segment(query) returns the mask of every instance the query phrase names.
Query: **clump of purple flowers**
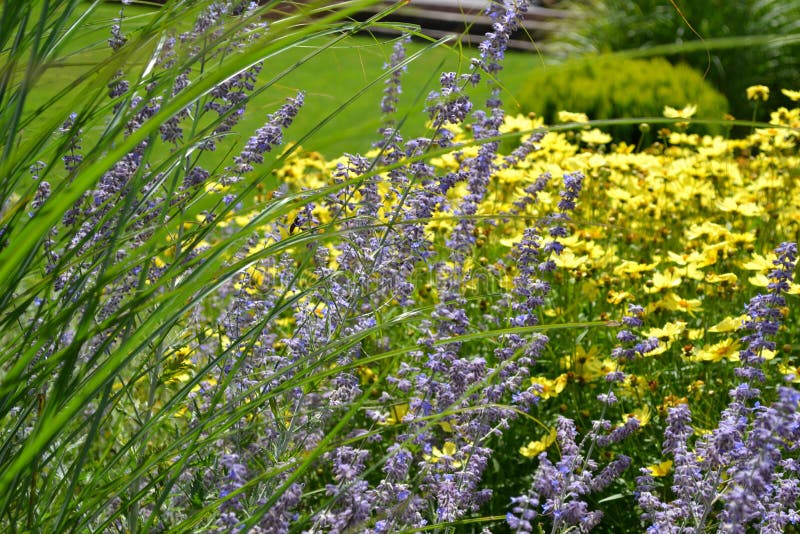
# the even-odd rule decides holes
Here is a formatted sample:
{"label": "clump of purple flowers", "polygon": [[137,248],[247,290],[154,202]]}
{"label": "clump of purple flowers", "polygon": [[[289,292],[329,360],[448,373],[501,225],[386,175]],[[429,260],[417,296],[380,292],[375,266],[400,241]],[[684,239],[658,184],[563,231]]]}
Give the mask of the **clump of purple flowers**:
{"label": "clump of purple flowers", "polygon": [[742,381],[730,391],[731,400],[715,429],[698,439],[693,450],[689,441],[692,436],[691,413],[685,404],[670,408],[663,450],[674,458],[673,500],[661,500],[658,496],[653,478],[646,468],[638,480],[637,496],[644,518],[650,525],[648,532],[666,532],[703,531],[714,519],[722,532],[745,533],[749,524],[764,532],[783,532],[787,526],[798,521],[796,505],[800,492],[797,482],[800,465],[796,457],[800,436],[799,391],[789,386],[778,387],[776,400],[765,406],[759,399],[762,394],[759,384],[765,381],[762,351],[776,349],[774,337],[779,331],[786,301],[784,295],[793,279],[797,258],[797,243],[787,242],[777,246],[767,292],[753,297],[745,308],[747,318],[741,327],[747,334],[741,338],[747,346],[739,352],[740,364],[735,373]]}
{"label": "clump of purple flowers", "polygon": [[[641,426],[637,417],[628,417],[624,423],[615,427],[605,417],[606,411],[618,402],[613,390],[614,385],[623,381],[626,375],[621,371],[612,371],[605,377],[609,387],[608,392],[597,396],[603,407],[601,417],[592,422],[592,428],[580,442],[576,441],[578,434],[573,420],[559,415],[556,425],[556,438],[562,458],[554,464],[544,451],[538,457],[539,464],[534,474],[529,492],[511,499],[511,510],[506,517],[506,522],[515,534],[529,534],[535,531],[537,518],[551,522],[551,532],[567,532],[576,528],[582,532],[587,532],[597,526],[604,516],[600,510],[591,510],[585,496],[603,490],[615,482],[632,463],[628,456],[619,454],[601,469],[597,461],[592,457],[595,447],[607,447],[620,442],[632,435]],[[658,344],[654,337],[642,342],[634,330],[642,326],[643,307],[631,304],[621,323],[626,327],[616,335],[620,345],[612,354],[621,363],[652,351]],[[568,203],[570,194],[562,194],[562,198]],[[634,348],[622,348],[633,344]]]}

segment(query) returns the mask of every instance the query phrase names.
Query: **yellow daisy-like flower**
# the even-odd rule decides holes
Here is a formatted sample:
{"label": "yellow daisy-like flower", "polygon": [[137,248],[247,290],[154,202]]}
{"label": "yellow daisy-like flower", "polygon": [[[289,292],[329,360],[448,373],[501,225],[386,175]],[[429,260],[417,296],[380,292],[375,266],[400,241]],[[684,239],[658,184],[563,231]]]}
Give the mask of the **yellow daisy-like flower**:
{"label": "yellow daisy-like flower", "polygon": [[612,141],[612,137],[608,134],[603,132],[596,128],[581,133],[581,141],[589,144],[600,145],[608,143]]}
{"label": "yellow daisy-like flower", "polygon": [[754,253],[749,261],[745,262],[741,265],[742,268],[748,270],[763,272],[765,273],[774,268],[774,264],[773,262],[776,257],[773,253],[766,256]]}
{"label": "yellow daisy-like flower", "polygon": [[683,321],[677,321],[675,322],[668,322],[661,328],[652,328],[643,334],[647,337],[654,337],[660,339],[676,340],[684,331],[686,329],[687,323]]}
{"label": "yellow daisy-like flower", "polygon": [[548,399],[556,396],[563,391],[567,383],[567,374],[562,374],[554,379],[549,379],[545,377],[532,377],[531,382],[536,388],[538,395],[541,399]]}
{"label": "yellow daisy-like flower", "polygon": [[722,283],[735,284],[739,278],[735,274],[731,273],[715,274],[717,273],[708,273],[705,277],[705,281],[709,283]]}
{"label": "yellow daisy-like flower", "polygon": [[[767,349],[762,349],[760,353],[759,354],[760,357],[767,361],[769,361],[775,358],[777,354],[777,351],[775,351]],[[738,357],[737,355],[737,359],[738,361]]]}
{"label": "yellow daisy-like flower", "polygon": [[747,318],[746,314],[734,317],[732,316],[726,317],[718,323],[708,329],[708,332],[722,333],[734,331],[740,328],[743,322]]}
{"label": "yellow daisy-like flower", "polygon": [[624,259],[613,271],[614,275],[619,276],[626,274],[634,278],[639,278],[643,272],[653,271],[658,264],[658,261],[651,264],[642,264]]}
{"label": "yellow daisy-like flower", "polygon": [[627,373],[624,380],[620,385],[619,392],[620,396],[635,399],[640,399],[647,393],[649,386],[647,379],[641,376],[631,373]]}
{"label": "yellow daisy-like flower", "polygon": [[687,392],[693,395],[698,398],[702,395],[706,388],[706,385],[704,381],[698,379],[691,383],[687,388]]}
{"label": "yellow daisy-like flower", "polygon": [[727,197],[715,202],[715,207],[723,212],[733,212],[738,213],[746,217],[756,217],[764,215],[766,212],[762,207],[752,202],[737,202],[737,200],[731,197]]}
{"label": "yellow daisy-like flower", "polygon": [[385,425],[393,425],[401,423],[407,414],[409,410],[409,405],[405,403],[390,406],[390,412],[389,416],[385,420],[385,421],[378,424]]}
{"label": "yellow daisy-like flower", "polygon": [[663,112],[664,117],[669,118],[690,118],[695,114],[697,110],[697,105],[690,104],[679,110],[669,106],[665,106]]}
{"label": "yellow daisy-like flower", "polygon": [[778,369],[784,377],[791,377],[791,383],[800,383],[800,367],[795,366],[791,366],[780,363],[778,365]]}
{"label": "yellow daisy-like flower", "polygon": [[505,115],[503,123],[499,128],[499,132],[504,134],[506,133],[530,130],[536,127],[531,119],[521,114],[514,115]]}
{"label": "yellow daisy-like flower", "polygon": [[569,123],[573,122],[578,123],[588,123],[590,118],[584,113],[577,113],[566,111],[559,111],[557,115],[558,121],[564,123]]}
{"label": "yellow daisy-like flower", "polygon": [[713,258],[706,252],[705,248],[703,252],[693,251],[687,254],[678,254],[671,251],[666,252],[670,261],[680,266],[697,265],[701,267],[716,264],[716,254]]}
{"label": "yellow daisy-like flower", "polygon": [[752,285],[756,287],[767,287],[769,284],[769,278],[765,275],[759,273],[748,278],[748,282]]}
{"label": "yellow daisy-like flower", "polygon": [[794,101],[800,101],[800,91],[795,91],[786,89],[782,89],[781,92],[791,100]]}
{"label": "yellow daisy-like flower", "polygon": [[458,460],[454,460],[453,455],[458,451],[455,443],[448,441],[443,444],[442,450],[434,446],[431,455],[423,454],[424,459],[432,463],[436,463],[442,460],[447,461],[455,468],[458,468],[462,466],[462,462]]}
{"label": "yellow daisy-like flower", "polygon": [[557,433],[554,427],[550,432],[541,439],[536,441],[530,441],[527,445],[520,448],[519,451],[521,455],[530,458],[535,457],[546,450],[549,446],[555,442]]}
{"label": "yellow daisy-like flower", "polygon": [[205,183],[204,187],[206,192],[211,193],[220,193],[228,191],[230,188],[230,186],[224,185],[218,182],[214,181],[210,181]]}
{"label": "yellow daisy-like flower", "polygon": [[681,297],[675,293],[669,291],[656,305],[656,307],[673,311],[678,311],[687,313],[691,316],[694,316],[695,312],[702,311],[702,302],[698,299],[686,299]]}
{"label": "yellow daisy-like flower", "polygon": [[362,385],[370,384],[376,382],[378,378],[377,374],[373,370],[366,366],[360,366],[355,370],[359,376],[361,380]]}
{"label": "yellow daisy-like flower", "polygon": [[687,331],[687,335],[688,339],[693,340],[697,340],[703,338],[704,334],[704,330],[702,328],[698,328],[696,329],[688,329]]}
{"label": "yellow daisy-like flower", "polygon": [[557,266],[564,269],[573,270],[583,268],[587,263],[589,259],[587,255],[576,256],[571,250],[567,249],[555,257],[554,260]]}
{"label": "yellow daisy-like flower", "polygon": [[588,351],[578,345],[574,354],[569,355],[562,359],[562,366],[572,373],[576,377],[584,381],[589,382],[604,377],[609,373],[617,369],[617,361],[609,359],[600,360],[600,352],[599,347],[590,347]]}
{"label": "yellow daisy-like flower", "polygon": [[762,85],[755,85],[747,88],[746,93],[748,100],[756,100],[767,101],[769,97],[769,87]]}
{"label": "yellow daisy-like flower", "polygon": [[652,417],[652,411],[649,405],[644,405],[631,412],[623,415],[623,422],[625,422],[632,417],[635,417],[639,422],[639,428],[646,426],[651,421]]}
{"label": "yellow daisy-like flower", "polygon": [[692,361],[699,361],[718,362],[724,359],[731,361],[738,361],[739,342],[731,338],[727,338],[717,343],[710,345],[706,345],[695,354],[689,358]]}
{"label": "yellow daisy-like flower", "polygon": [[677,275],[674,271],[669,270],[663,273],[661,272],[654,272],[651,282],[652,284],[645,287],[645,291],[648,293],[654,293],[659,292],[665,289],[669,289],[677,287],[681,284],[682,280],[681,276]]}
{"label": "yellow daisy-like flower", "polygon": [[647,467],[653,477],[662,477],[667,476],[670,472],[672,468],[673,462],[672,460],[666,460],[666,461],[648,466]]}
{"label": "yellow daisy-like flower", "polygon": [[618,304],[625,300],[629,300],[633,299],[634,295],[629,292],[625,291],[616,291],[612,289],[608,291],[606,299],[608,303],[617,305]]}

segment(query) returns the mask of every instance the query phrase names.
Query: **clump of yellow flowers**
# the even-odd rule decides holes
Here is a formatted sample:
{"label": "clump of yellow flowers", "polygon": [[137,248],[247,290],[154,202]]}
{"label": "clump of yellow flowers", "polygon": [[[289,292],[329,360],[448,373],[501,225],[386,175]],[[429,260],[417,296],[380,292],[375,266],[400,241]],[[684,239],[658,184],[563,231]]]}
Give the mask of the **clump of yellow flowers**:
{"label": "clump of yellow flowers", "polygon": [[[555,443],[554,418],[560,413],[576,413],[586,421],[597,415],[593,396],[608,389],[603,377],[624,367],[628,378],[619,385],[619,420],[634,414],[642,423],[640,432],[652,432],[655,445],[641,453],[655,476],[664,476],[672,464],[658,457],[663,414],[677,400],[704,405],[727,402],[726,391],[740,348],[737,331],[743,320],[743,303],[767,285],[774,244],[800,235],[800,160],[800,107],[773,110],[769,123],[742,139],[692,134],[691,119],[697,108],[691,104],[664,108],[665,117],[684,120],[659,131],[659,141],[640,149],[613,139],[590,124],[590,118],[578,111],[562,111],[558,120],[576,131],[547,131],[527,157],[507,167],[498,156],[496,171],[478,208],[474,257],[466,259],[464,271],[495,276],[497,293],[508,290],[518,271],[507,255],[529,227],[553,212],[559,200],[557,179],[539,193],[535,202],[519,202],[539,177],[581,171],[585,176],[584,189],[556,262],[556,282],[542,320],[566,325],[619,318],[630,303],[645,307],[643,335],[658,338],[658,347],[640,361],[618,362],[611,358],[614,341],[576,343],[573,336],[552,336],[550,355],[531,369],[530,387],[540,398],[536,416],[548,429],[543,435],[521,423],[521,444],[515,447],[523,457],[533,458]],[[274,174],[288,188],[298,191],[324,188],[339,161],[327,161],[320,154],[297,151]],[[794,347],[787,345],[766,355],[773,380],[800,380]],[[429,163],[443,173],[458,167],[458,159],[477,153],[466,132],[454,127],[454,142],[467,144],[459,153],[430,158]],[[536,116],[509,115],[500,131],[519,135],[520,143],[545,126]],[[445,251],[446,237],[458,220],[441,211],[426,222],[427,235]],[[385,204],[377,216],[386,223],[402,198],[390,187],[386,175],[376,185]],[[238,282],[245,291],[256,292],[270,272],[250,266]],[[491,307],[487,288],[476,275],[466,289],[475,293],[475,315]],[[447,441],[441,450],[432,450],[433,460],[457,462],[455,444]],[[257,201],[250,208],[231,217],[229,224],[246,225],[261,209]],[[469,192],[462,182],[449,189],[446,202],[455,205]],[[746,91],[749,99],[765,102],[769,97],[769,88],[755,85]],[[320,203],[313,213],[323,224],[333,220],[328,208]],[[417,291],[420,302],[436,301],[435,287]],[[800,91],[785,88],[780,92],[794,102],[800,101]],[[387,425],[402,425],[402,414],[387,414]],[[788,294],[800,295],[800,286],[793,283]],[[331,267],[335,267],[337,251],[331,248]],[[713,421],[698,421],[698,425],[713,426]],[[785,319],[792,326],[797,315]]]}

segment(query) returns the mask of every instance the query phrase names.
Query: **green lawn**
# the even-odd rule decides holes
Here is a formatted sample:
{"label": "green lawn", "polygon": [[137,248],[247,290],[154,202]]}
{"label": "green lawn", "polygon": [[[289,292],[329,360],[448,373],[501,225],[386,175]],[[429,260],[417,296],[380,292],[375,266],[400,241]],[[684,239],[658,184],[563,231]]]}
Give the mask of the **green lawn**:
{"label": "green lawn", "polygon": [[[260,83],[272,83],[271,87],[254,99],[236,132],[246,137],[263,123],[267,115],[281,105],[285,97],[292,96],[300,89],[306,91],[306,105],[287,134],[287,139],[298,139],[313,131],[313,136],[302,145],[331,157],[347,152],[368,150],[380,123],[380,102],[383,85],[381,81],[369,88],[324,126],[318,127],[320,122],[380,76],[392,50],[391,38],[361,34],[343,39],[285,76],[281,73],[316,50],[321,40],[287,50],[267,62],[259,78]],[[29,104],[29,108],[45,102],[82,72],[109,56],[110,50],[106,44],[112,19],[118,15],[119,5],[104,4],[100,6],[87,23],[81,39],[69,44],[75,52],[69,64],[53,66],[44,74],[34,99]],[[444,70],[466,71],[469,61],[461,56],[458,47],[450,43],[425,52],[411,64],[405,76],[400,113],[411,115],[402,130],[405,136],[422,135],[425,119],[422,109],[425,95],[438,86],[438,74]],[[531,69],[542,61],[535,53],[515,52],[507,55],[504,70],[500,73],[507,110],[513,113],[517,108],[514,98]],[[152,8],[127,6],[122,27],[125,32],[145,23],[153,12]],[[407,46],[409,56],[428,46],[424,41],[416,40]],[[475,93],[475,104],[481,106],[488,92],[484,89]],[[70,111],[62,104],[53,108],[65,114]],[[467,56],[474,56],[477,50],[464,48]],[[87,138],[91,138],[92,132],[86,132]]]}

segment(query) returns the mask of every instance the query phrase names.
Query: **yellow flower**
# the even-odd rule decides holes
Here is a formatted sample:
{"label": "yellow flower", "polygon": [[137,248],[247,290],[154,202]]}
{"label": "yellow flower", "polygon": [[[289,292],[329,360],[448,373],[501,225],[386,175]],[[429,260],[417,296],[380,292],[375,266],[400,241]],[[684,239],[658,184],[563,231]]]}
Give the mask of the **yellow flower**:
{"label": "yellow flower", "polygon": [[384,422],[378,424],[387,425],[393,425],[401,423],[408,412],[409,406],[406,402],[401,404],[397,404],[390,407],[390,415],[386,418]]}
{"label": "yellow flower", "polygon": [[[762,349],[759,354],[760,357],[767,361],[774,359],[777,354],[777,352],[769,349]],[[737,358],[738,360],[738,355]]]}
{"label": "yellow flower", "polygon": [[355,370],[361,379],[362,385],[364,385],[376,382],[378,378],[377,374],[373,370],[368,367],[364,366],[360,366]]}
{"label": "yellow flower", "polygon": [[619,392],[620,395],[627,398],[637,399],[641,399],[643,395],[647,394],[649,387],[648,381],[644,377],[631,373],[627,373],[621,385]]}
{"label": "yellow flower", "polygon": [[573,122],[578,123],[588,123],[590,118],[584,113],[575,113],[567,111],[559,111],[557,115],[559,122],[565,123],[569,123]]}
{"label": "yellow flower", "polygon": [[716,208],[723,212],[733,212],[738,213],[746,217],[755,217],[764,215],[766,212],[762,207],[752,202],[744,202],[740,203],[735,199],[731,197],[727,197],[721,200],[720,200],[715,203]]}
{"label": "yellow flower", "polygon": [[612,138],[609,134],[605,133],[598,129],[595,128],[588,131],[581,133],[581,141],[586,143],[598,145],[605,144],[611,142]]}
{"label": "yellow flower", "polygon": [[734,317],[732,316],[726,317],[721,321],[708,329],[708,332],[722,333],[727,332],[735,331],[741,326],[743,322],[747,317],[747,315],[741,315]]}
{"label": "yellow flower", "polygon": [[645,286],[645,291],[648,293],[655,293],[664,289],[668,289],[676,287],[680,285],[683,279],[677,275],[671,270],[664,273],[658,272],[654,272],[652,280],[652,285]]}
{"label": "yellow flower", "polygon": [[463,462],[453,459],[453,455],[457,452],[457,448],[454,442],[448,441],[443,444],[442,450],[434,446],[431,455],[423,454],[424,459],[432,463],[436,463],[443,459],[455,468],[460,468]]}
{"label": "yellow flower", "polygon": [[800,383],[800,367],[792,366],[788,366],[779,362],[778,368],[781,373],[784,377],[791,377],[791,382],[796,383]]}
{"label": "yellow flower", "polygon": [[736,275],[732,273],[717,274],[715,273],[708,273],[705,277],[705,281],[709,283],[722,283],[735,284],[738,279]]}
{"label": "yellow flower", "polygon": [[695,265],[702,267],[715,264],[716,262],[716,254],[710,254],[706,251],[709,249],[704,249],[703,252],[693,251],[688,254],[677,254],[670,251],[666,254],[670,260],[680,266]]}
{"label": "yellow flower", "polygon": [[769,87],[762,85],[755,85],[747,88],[746,93],[748,100],[756,100],[767,101],[769,97]]}
{"label": "yellow flower", "polygon": [[673,464],[673,460],[666,460],[666,461],[656,464],[651,465],[647,467],[653,477],[663,477],[668,475],[671,470]]}
{"label": "yellow flower", "polygon": [[567,249],[562,251],[559,255],[555,256],[554,261],[558,267],[570,270],[580,269],[585,266],[589,258],[588,255],[576,256],[571,250]]}
{"label": "yellow flower", "polygon": [[551,444],[555,442],[557,433],[555,427],[547,434],[541,440],[528,442],[528,445],[521,447],[519,451],[521,455],[529,458],[538,456],[540,453],[545,451]]}
{"label": "yellow flower", "polygon": [[703,310],[701,301],[698,299],[685,299],[672,292],[668,292],[656,305],[656,307],[666,309],[672,311],[680,311],[686,313],[693,317],[695,312]]}
{"label": "yellow flower", "polygon": [[647,337],[655,337],[661,339],[675,340],[683,333],[688,323],[681,321],[677,321],[675,322],[669,322],[665,324],[663,328],[652,328],[643,334]]}
{"label": "yellow flower", "polygon": [[652,417],[652,411],[648,405],[643,405],[643,406],[629,413],[623,415],[623,422],[625,422],[632,417],[635,417],[639,422],[640,428],[646,426],[650,421]]}
{"label": "yellow flower", "polygon": [[663,112],[664,117],[669,118],[691,118],[696,112],[698,106],[690,104],[679,110],[669,106],[665,106]]}
{"label": "yellow flower", "polygon": [[706,385],[704,381],[698,379],[691,383],[687,388],[687,392],[694,395],[698,399],[703,393],[705,391]]}
{"label": "yellow flower", "polygon": [[767,287],[769,284],[769,279],[766,275],[759,273],[748,278],[748,282],[752,285],[756,287]]}
{"label": "yellow flower", "polygon": [[795,91],[786,89],[782,89],[781,92],[791,100],[794,101],[800,101],[800,91]]}
{"label": "yellow flower", "polygon": [[704,330],[702,328],[699,328],[695,329],[688,329],[687,333],[687,337],[691,340],[697,340],[703,338],[704,334]]}
{"label": "yellow flower", "polygon": [[545,377],[532,377],[531,382],[536,388],[538,395],[541,399],[548,399],[556,396],[563,391],[567,383],[567,374],[561,374],[555,379],[549,379]]}
{"label": "yellow flower", "polygon": [[600,360],[600,349],[597,347],[592,347],[587,351],[581,346],[577,346],[576,351],[573,355],[569,355],[562,359],[562,366],[571,372],[578,378],[588,382],[604,377],[610,372],[617,370],[617,362],[610,359]]}
{"label": "yellow flower", "polygon": [[767,272],[774,268],[773,260],[777,257],[773,254],[765,256],[755,253],[754,253],[749,261],[742,264],[741,267],[747,270],[757,271],[766,273]]}
{"label": "yellow flower", "polygon": [[618,266],[614,268],[614,275],[619,276],[626,274],[635,279],[639,278],[643,272],[653,271],[658,264],[658,261],[651,264],[641,264],[627,260],[623,260]]}
{"label": "yellow flower", "polygon": [[629,292],[625,291],[616,291],[612,289],[608,291],[607,298],[607,302],[614,305],[620,304],[622,301],[631,299],[635,296]]}
{"label": "yellow flower", "polygon": [[710,345],[706,345],[694,355],[689,358],[692,361],[701,361],[718,362],[723,359],[731,361],[738,361],[738,356],[739,344],[735,339],[727,338],[717,343]]}
{"label": "yellow flower", "polygon": [[230,186],[224,185],[218,182],[213,181],[205,182],[205,191],[209,193],[221,193],[226,191],[230,189]]}

